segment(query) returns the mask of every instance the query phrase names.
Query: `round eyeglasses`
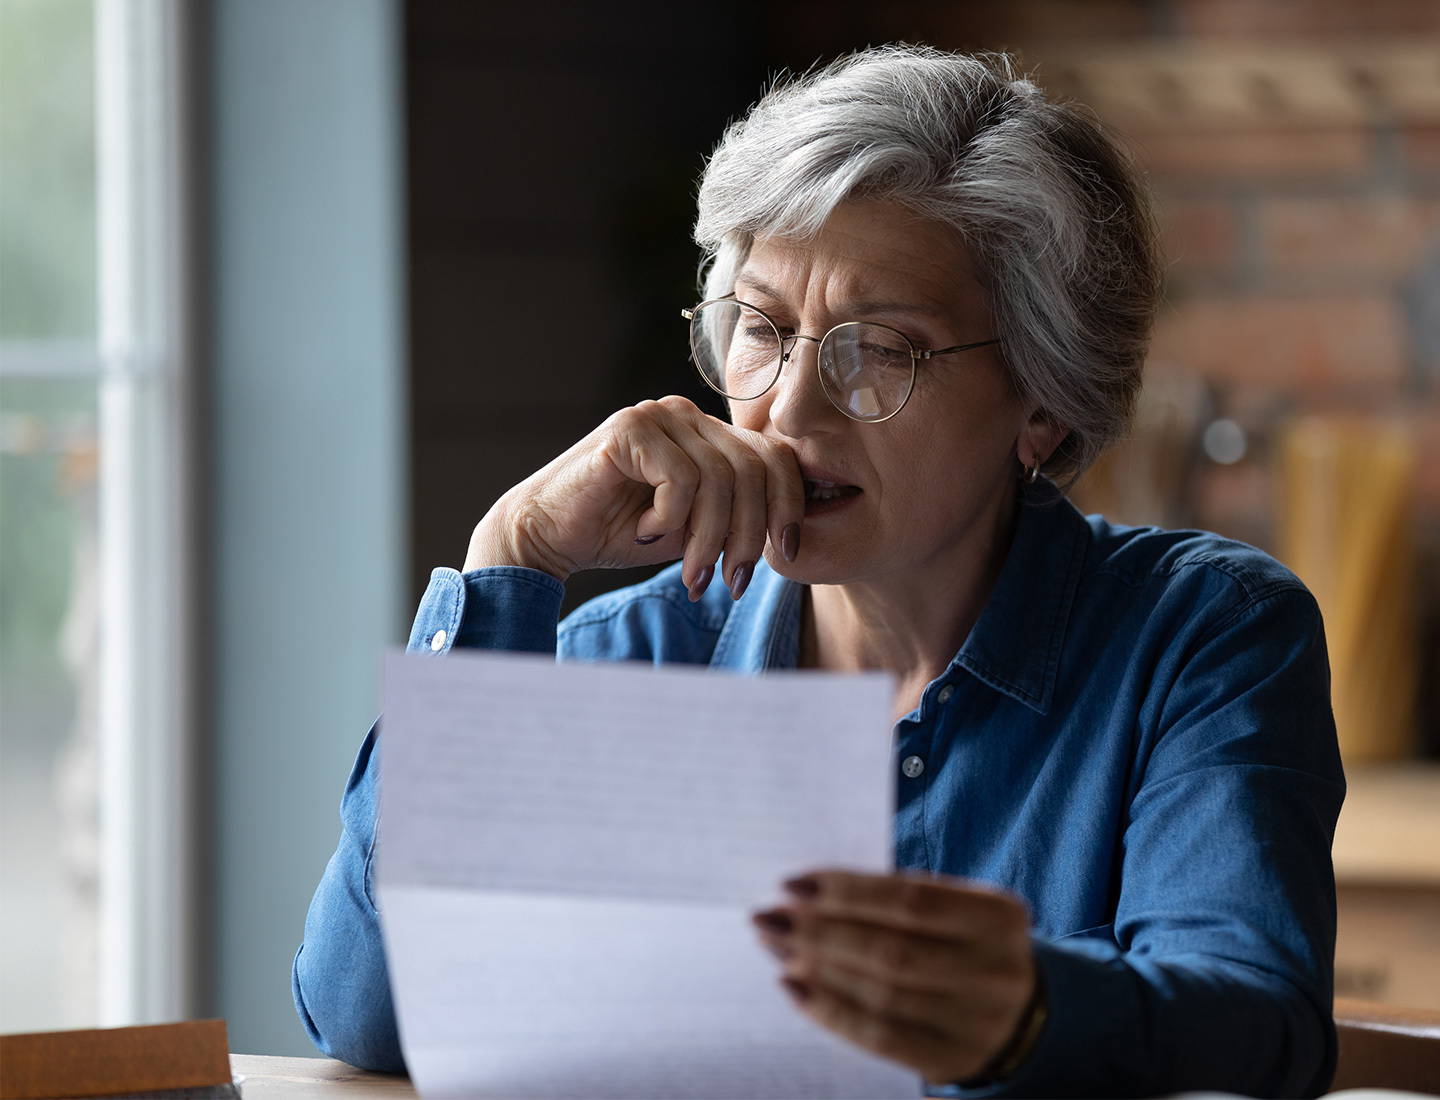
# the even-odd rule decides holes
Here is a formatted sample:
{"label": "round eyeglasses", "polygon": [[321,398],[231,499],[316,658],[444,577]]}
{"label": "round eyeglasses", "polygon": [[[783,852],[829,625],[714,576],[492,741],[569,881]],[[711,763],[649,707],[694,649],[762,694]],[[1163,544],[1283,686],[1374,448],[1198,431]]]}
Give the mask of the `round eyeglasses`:
{"label": "round eyeglasses", "polygon": [[853,420],[872,423],[890,419],[904,407],[913,390],[917,361],[1000,343],[998,338],[936,350],[917,350],[904,333],[876,322],[846,322],[832,328],[821,338],[799,334],[782,337],[776,324],[758,308],[732,298],[708,300],[680,313],[690,322],[690,341],[693,361],[706,384],[730,400],[752,400],[765,394],[775,383],[799,339],[818,343],[817,365],[822,388],[833,405]]}

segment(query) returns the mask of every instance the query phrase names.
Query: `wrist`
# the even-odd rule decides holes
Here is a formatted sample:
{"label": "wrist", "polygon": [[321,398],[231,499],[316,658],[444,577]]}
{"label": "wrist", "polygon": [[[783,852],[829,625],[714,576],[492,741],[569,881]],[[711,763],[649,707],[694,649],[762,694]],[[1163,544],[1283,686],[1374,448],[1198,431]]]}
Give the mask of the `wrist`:
{"label": "wrist", "polygon": [[1013,1076],[1024,1064],[1037,1044],[1048,1015],[1048,999],[1037,968],[1035,976],[1035,986],[1031,996],[1010,1039],[990,1061],[978,1076],[959,1083],[963,1088],[980,1088],[998,1084]]}
{"label": "wrist", "polygon": [[517,514],[506,494],[494,505],[472,532],[462,572],[469,572],[476,569],[505,566],[533,569],[550,574],[563,584],[574,570],[573,564],[546,550],[544,542],[535,537],[533,524]]}

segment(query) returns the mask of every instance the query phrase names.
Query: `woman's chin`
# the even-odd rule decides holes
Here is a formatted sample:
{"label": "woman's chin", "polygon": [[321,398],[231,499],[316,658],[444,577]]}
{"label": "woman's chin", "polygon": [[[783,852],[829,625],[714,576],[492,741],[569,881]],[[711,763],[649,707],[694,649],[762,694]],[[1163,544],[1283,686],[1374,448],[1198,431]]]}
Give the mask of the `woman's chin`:
{"label": "woman's chin", "polygon": [[805,585],[827,585],[840,584],[852,579],[854,574],[853,566],[848,566],[825,553],[823,547],[806,548],[802,538],[801,552],[795,562],[789,562],[767,542],[764,554],[766,562],[774,572],[789,580]]}

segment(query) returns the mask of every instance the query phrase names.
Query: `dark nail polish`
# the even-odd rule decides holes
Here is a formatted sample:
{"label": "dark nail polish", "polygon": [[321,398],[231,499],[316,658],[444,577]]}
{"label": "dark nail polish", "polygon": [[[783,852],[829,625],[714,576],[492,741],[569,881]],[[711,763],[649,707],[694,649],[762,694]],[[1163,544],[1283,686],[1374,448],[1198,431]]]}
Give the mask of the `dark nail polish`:
{"label": "dark nail polish", "polygon": [[760,928],[768,932],[782,935],[791,933],[794,929],[794,924],[792,918],[782,910],[770,910],[757,913],[752,916],[753,922]]}
{"label": "dark nail polish", "polygon": [[796,1002],[805,1002],[811,997],[811,990],[807,983],[788,976],[779,979],[782,985]]}
{"label": "dark nail polish", "polygon": [[784,889],[797,897],[804,898],[812,898],[818,895],[820,888],[818,881],[808,876],[802,876],[785,881],[782,885]]}
{"label": "dark nail polish", "polygon": [[697,576],[689,589],[689,597],[692,602],[698,602],[708,587],[714,575],[714,565],[707,565]]}
{"label": "dark nail polish", "polygon": [[795,562],[798,556],[800,545],[800,524],[792,522],[782,530],[781,547],[782,554],[786,561],[791,563]]}
{"label": "dark nail polish", "polygon": [[746,590],[752,578],[754,568],[756,563],[751,560],[738,565],[733,572],[730,587],[732,600],[738,601]]}
{"label": "dark nail polish", "polygon": [[635,540],[635,544],[641,546],[650,546],[664,538],[663,534],[653,534],[640,537]]}

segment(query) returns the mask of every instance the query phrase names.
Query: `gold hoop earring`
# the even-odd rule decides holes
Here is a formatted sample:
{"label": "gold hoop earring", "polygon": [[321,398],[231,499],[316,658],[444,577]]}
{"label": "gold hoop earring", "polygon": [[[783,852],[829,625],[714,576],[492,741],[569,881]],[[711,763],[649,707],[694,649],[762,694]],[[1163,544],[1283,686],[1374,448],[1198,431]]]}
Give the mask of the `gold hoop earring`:
{"label": "gold hoop earring", "polygon": [[1022,467],[1023,475],[1023,479],[1026,484],[1034,484],[1038,478],[1041,470],[1041,462],[1037,456],[1032,467]]}

